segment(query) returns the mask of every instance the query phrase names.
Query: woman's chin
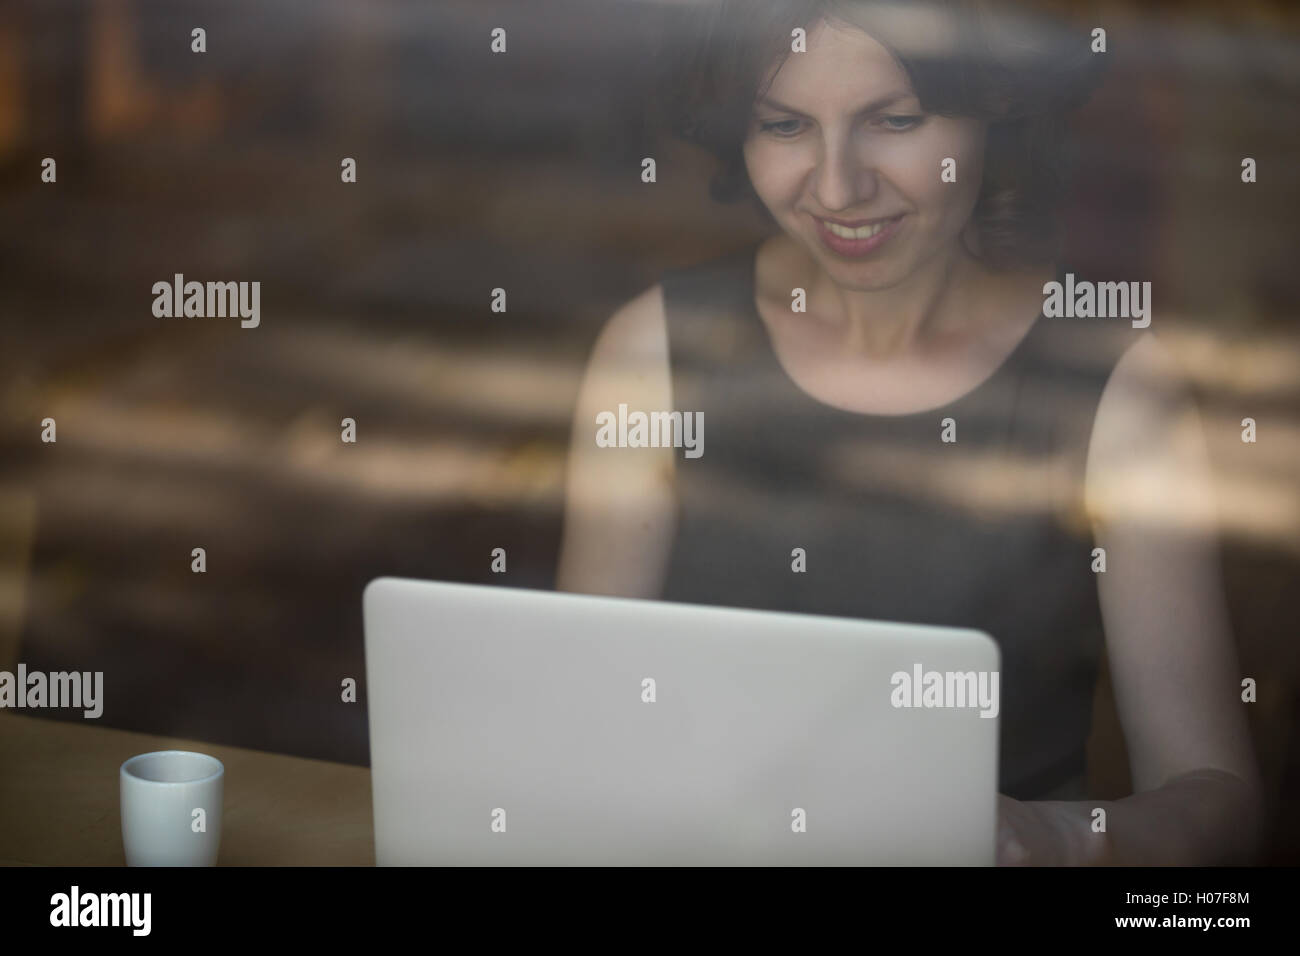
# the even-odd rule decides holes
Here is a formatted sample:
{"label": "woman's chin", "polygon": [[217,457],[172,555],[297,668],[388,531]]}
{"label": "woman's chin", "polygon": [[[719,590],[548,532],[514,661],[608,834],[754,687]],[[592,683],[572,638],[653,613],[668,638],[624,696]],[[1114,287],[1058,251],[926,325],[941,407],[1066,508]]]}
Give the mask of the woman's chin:
{"label": "woman's chin", "polygon": [[864,292],[882,291],[898,284],[904,276],[896,265],[884,262],[868,261],[848,261],[816,249],[813,254],[827,275],[833,279],[841,288]]}

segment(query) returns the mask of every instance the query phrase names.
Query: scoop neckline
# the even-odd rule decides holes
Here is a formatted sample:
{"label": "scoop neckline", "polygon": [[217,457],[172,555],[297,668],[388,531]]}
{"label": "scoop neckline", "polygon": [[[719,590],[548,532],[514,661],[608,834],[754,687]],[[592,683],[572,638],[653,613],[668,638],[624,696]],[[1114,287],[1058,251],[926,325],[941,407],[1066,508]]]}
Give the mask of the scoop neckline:
{"label": "scoop neckline", "polygon": [[805,402],[825,411],[860,420],[901,421],[935,415],[965,403],[1006,373],[1026,350],[1029,341],[1046,321],[1042,308],[1015,345],[992,372],[963,394],[943,404],[916,411],[896,413],[855,411],[831,404],[808,393],[793,378],[785,367],[776,351],[771,335],[758,310],[757,299],[757,256],[766,238],[755,243],[751,249],[742,250],[743,282],[743,303],[749,318],[756,322],[756,331],[762,341],[761,349],[766,357],[775,367],[784,383]]}

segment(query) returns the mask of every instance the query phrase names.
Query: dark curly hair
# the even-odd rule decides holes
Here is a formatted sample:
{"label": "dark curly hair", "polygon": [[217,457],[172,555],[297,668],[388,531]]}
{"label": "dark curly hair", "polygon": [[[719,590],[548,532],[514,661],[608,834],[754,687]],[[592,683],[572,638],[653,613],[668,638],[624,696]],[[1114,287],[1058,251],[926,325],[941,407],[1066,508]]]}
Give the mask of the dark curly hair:
{"label": "dark curly hair", "polygon": [[[1075,25],[1048,4],[1005,3],[994,0],[912,0],[906,3],[871,0],[705,0],[677,25],[686,37],[664,35],[658,122],[678,137],[707,149],[720,163],[708,189],[712,198],[726,204],[750,198],[769,222],[773,221],[749,182],[742,151],[761,82],[790,54],[792,31],[823,19],[863,29],[889,50],[910,79],[923,111],[929,114],[978,118],[989,123],[982,185],[973,214],[983,258],[995,269],[1051,260],[1058,253],[1057,211],[1066,180],[1066,116],[1088,99],[1099,80],[1104,56],[1091,52],[1090,24]],[[943,27],[948,27],[946,41],[933,43]]]}

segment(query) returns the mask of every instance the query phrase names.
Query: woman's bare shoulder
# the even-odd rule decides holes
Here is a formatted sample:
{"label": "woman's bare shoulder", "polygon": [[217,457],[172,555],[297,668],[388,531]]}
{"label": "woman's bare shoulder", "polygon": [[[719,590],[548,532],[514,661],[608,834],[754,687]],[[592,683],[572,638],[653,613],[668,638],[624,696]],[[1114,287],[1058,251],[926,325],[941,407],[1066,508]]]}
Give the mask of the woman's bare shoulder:
{"label": "woman's bare shoulder", "polygon": [[1213,526],[1214,505],[1206,442],[1198,403],[1188,375],[1169,348],[1154,333],[1145,331],[1128,347],[1114,367],[1098,404],[1088,453],[1087,480],[1090,511],[1113,518],[1123,516],[1151,521],[1157,520],[1202,530]]}
{"label": "woman's bare shoulder", "polygon": [[651,361],[667,357],[667,335],[663,288],[662,283],[655,283],[617,308],[606,321],[597,339],[593,357],[629,362],[634,361]]}
{"label": "woman's bare shoulder", "polygon": [[616,407],[620,403],[648,403],[656,408],[665,407],[671,393],[668,339],[662,284],[656,283],[619,306],[605,322],[593,346],[587,368],[583,394],[584,404],[598,404],[603,409]]}

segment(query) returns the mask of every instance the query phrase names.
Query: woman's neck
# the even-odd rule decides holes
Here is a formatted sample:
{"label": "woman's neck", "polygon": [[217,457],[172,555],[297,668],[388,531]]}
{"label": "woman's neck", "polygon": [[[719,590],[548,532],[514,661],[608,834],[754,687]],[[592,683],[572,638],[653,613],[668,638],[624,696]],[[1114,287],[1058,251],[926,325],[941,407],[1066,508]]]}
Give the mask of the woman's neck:
{"label": "woman's neck", "polygon": [[887,359],[904,355],[922,354],[946,342],[971,336],[988,286],[988,274],[981,264],[958,242],[892,287],[869,291],[847,289],[837,283],[807,252],[786,238],[786,251],[793,254],[792,271],[785,274],[805,277],[801,281],[808,294],[808,319],[841,350],[870,359]]}

